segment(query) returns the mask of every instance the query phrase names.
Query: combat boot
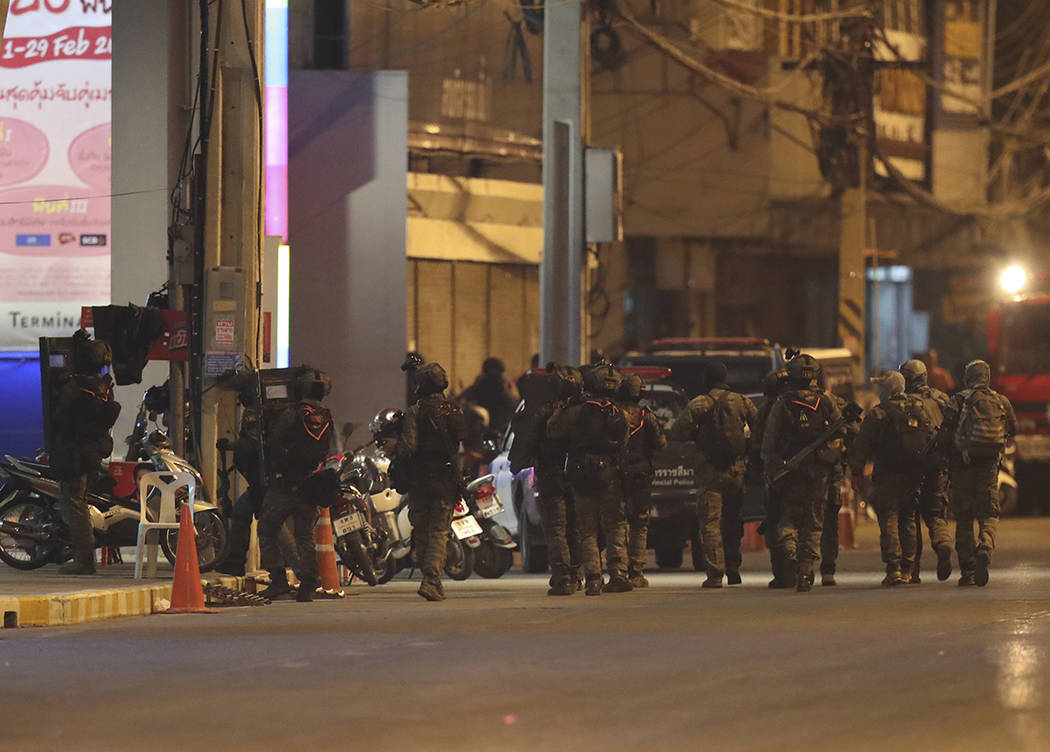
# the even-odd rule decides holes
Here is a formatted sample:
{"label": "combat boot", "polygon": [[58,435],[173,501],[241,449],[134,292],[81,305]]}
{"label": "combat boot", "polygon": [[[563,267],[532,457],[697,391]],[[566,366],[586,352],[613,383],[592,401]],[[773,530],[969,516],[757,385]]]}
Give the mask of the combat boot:
{"label": "combat boot", "polygon": [[958,582],[958,586],[963,587],[976,585],[974,573],[970,572],[962,572],[960,578]]}
{"label": "combat boot", "polygon": [[742,584],[742,579],[740,573],[737,571],[727,571],[726,576],[726,580],[727,584],[731,586],[736,585]]}
{"label": "combat boot", "polygon": [[902,576],[898,567],[891,564],[887,564],[886,569],[886,575],[881,584],[887,587],[891,587],[905,584],[906,580]]}
{"label": "combat boot", "polygon": [[292,590],[287,580],[287,574],[283,571],[270,571],[270,584],[264,589],[257,594],[261,597],[273,600],[291,594]]}
{"label": "combat boot", "polygon": [[796,592],[808,592],[812,589],[815,579],[811,563],[810,565],[802,564],[799,568],[797,576]]}
{"label": "combat boot", "polygon": [[945,581],[950,577],[952,572],[951,553],[951,549],[947,546],[941,546],[936,550],[937,558],[937,579],[940,581]]}
{"label": "combat boot", "polygon": [[633,587],[638,588],[647,588],[649,585],[649,581],[639,572],[633,572],[635,573],[630,573],[628,578]]}
{"label": "combat boot", "polygon": [[796,587],[798,579],[798,562],[794,559],[786,558],[783,562],[782,567],[775,581],[778,582],[777,588],[782,589],[788,589]]}
{"label": "combat boot", "polygon": [[94,554],[93,550],[89,557],[78,556],[62,566],[58,569],[58,574],[63,575],[89,575],[97,573],[94,560]]}
{"label": "combat boot", "polygon": [[708,569],[707,572],[707,578],[701,585],[702,588],[707,589],[721,588],[722,584],[723,572],[718,570]]}
{"label": "combat boot", "polygon": [[301,582],[297,592],[296,599],[297,602],[312,602],[315,589],[317,585],[314,583]]}
{"label": "combat boot", "polygon": [[981,547],[976,554],[976,569],[974,573],[974,583],[979,587],[987,586],[989,579],[990,550]]}
{"label": "combat boot", "polygon": [[837,582],[834,573],[821,573],[821,583],[822,587],[826,587],[837,586]]}
{"label": "combat boot", "polygon": [[586,577],[585,594],[588,596],[596,596],[601,595],[603,587],[603,582],[601,577]]}
{"label": "combat boot", "polygon": [[547,596],[566,596],[573,595],[577,589],[575,581],[565,578],[553,582],[547,592]]}
{"label": "combat boot", "polygon": [[607,584],[604,588],[605,591],[612,593],[630,592],[635,588],[628,579],[621,575],[613,575]]}
{"label": "combat boot", "polygon": [[429,601],[433,602],[442,601],[445,597],[440,581],[430,578],[424,578],[417,592],[420,596]]}

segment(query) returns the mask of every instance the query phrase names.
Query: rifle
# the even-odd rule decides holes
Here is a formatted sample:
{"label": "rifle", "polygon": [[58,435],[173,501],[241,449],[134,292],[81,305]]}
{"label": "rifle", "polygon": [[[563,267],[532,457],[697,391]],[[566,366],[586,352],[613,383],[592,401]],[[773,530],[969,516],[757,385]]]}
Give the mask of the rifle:
{"label": "rifle", "polygon": [[769,486],[774,484],[799,467],[806,459],[823,446],[850,423],[855,421],[859,417],[857,411],[861,409],[855,403],[850,403],[846,408],[840,418],[830,425],[828,429],[819,437],[804,447],[789,459],[783,462],[775,472],[766,471],[766,481]]}

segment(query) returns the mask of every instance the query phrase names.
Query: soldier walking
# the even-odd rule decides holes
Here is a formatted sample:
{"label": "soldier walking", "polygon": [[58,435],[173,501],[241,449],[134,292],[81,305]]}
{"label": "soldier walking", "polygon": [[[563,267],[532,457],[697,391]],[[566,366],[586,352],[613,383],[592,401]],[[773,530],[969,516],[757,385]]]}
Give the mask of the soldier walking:
{"label": "soldier walking", "polygon": [[656,450],[666,446],[667,441],[654,414],[640,403],[644,388],[642,378],[634,374],[626,374],[623,379],[620,391],[621,399],[621,408],[625,414],[629,433],[623,479],[625,506],[628,528],[628,579],[635,588],[648,587],[648,581],[644,576],[644,570],[647,559],[647,537],[651,508],[651,489],[654,471],[653,457]]}
{"label": "soldier walking", "polygon": [[[752,430],[750,449],[750,470],[760,475],[764,474],[761,452],[764,433],[769,416],[778,398],[788,387],[789,375],[786,369],[768,372],[764,380],[764,394],[765,400],[759,409]],[[794,583],[787,585],[783,576],[784,558],[778,539],[780,514],[780,506],[778,498],[772,493],[772,488],[766,485],[764,497],[766,517],[760,526],[760,531],[763,535],[765,545],[769,551],[772,580],[768,583],[769,588],[793,587]]]}
{"label": "soldier walking", "polygon": [[466,424],[462,410],[444,396],[449,382],[444,368],[436,363],[426,363],[414,371],[412,380],[416,402],[405,411],[396,452],[399,458],[407,463],[410,482],[409,503],[409,518],[413,527],[412,540],[414,554],[419,559],[424,579],[418,591],[419,595],[429,601],[440,601],[446,599],[440,576],[446,562],[447,544],[453,511],[462,491],[463,481],[460,468],[459,447],[466,434]]}
{"label": "soldier walking", "polygon": [[695,440],[704,463],[697,469],[698,481],[703,490],[698,503],[698,521],[707,577],[702,584],[702,588],[720,588],[725,574],[729,585],[740,584],[741,542],[743,536],[742,505],[748,436],[751,424],[757,416],[757,410],[749,398],[730,390],[726,384],[727,370],[721,361],[710,361],[704,369],[708,392],[693,399],[672,428],[673,435],[682,440]]}
{"label": "soldier walking", "polygon": [[[931,457],[924,462],[923,475],[914,513],[917,517],[916,526],[916,551],[913,570],[910,574],[910,584],[919,584],[922,546],[922,531],[918,524],[918,517],[924,522],[928,531],[931,545],[937,557],[937,579],[943,581],[951,576],[951,534],[947,520],[947,471],[933,459],[931,452]],[[936,430],[940,430],[950,397],[944,392],[927,384],[927,365],[920,360],[914,359],[903,363],[900,370],[904,377],[906,393],[923,399]]]}
{"label": "soldier walking", "polygon": [[[604,592],[625,592],[634,589],[627,577],[626,524],[621,478],[623,457],[628,437],[627,423],[623,413],[613,401],[620,387],[621,375],[610,364],[599,364],[588,369],[583,376],[588,395],[578,403],[557,410],[548,423],[548,438],[568,442],[567,472],[576,512],[581,566],[586,579],[586,594],[596,596]],[[606,549],[606,560],[609,582],[603,585],[598,540],[599,529],[603,533]]]}
{"label": "soldier walking", "polygon": [[886,574],[882,584],[888,586],[907,584],[913,571],[916,546],[916,520],[914,508],[924,477],[928,451],[936,434],[936,426],[923,397],[905,394],[905,379],[901,373],[891,370],[879,381],[880,401],[866,416],[849,455],[849,464],[855,475],[859,475],[868,460],[874,460],[872,504],[876,512],[880,527],[880,543]]}
{"label": "soldier walking", "polygon": [[772,408],[763,434],[762,457],[768,479],[778,475],[787,461],[791,463],[790,471],[771,484],[770,492],[780,499],[781,513],[778,542],[784,551],[783,586],[790,587],[792,583],[800,593],[812,590],[815,563],[818,559],[824,507],[832,466],[842,457],[844,426],[840,410],[817,386],[818,371],[816,361],[810,356],[802,354],[788,362],[789,387]]}
{"label": "soldier walking", "polygon": [[[990,367],[985,361],[975,360],[966,366],[963,391],[953,396],[944,414],[944,421],[937,446],[942,460],[948,459],[949,502],[956,519],[955,545],[961,571],[959,586],[985,586],[989,578],[988,568],[995,545],[999,517],[998,474],[1001,457],[1007,443],[1016,434],[1016,417],[1010,400],[990,388]],[[978,538],[974,538],[974,522],[978,525]]]}

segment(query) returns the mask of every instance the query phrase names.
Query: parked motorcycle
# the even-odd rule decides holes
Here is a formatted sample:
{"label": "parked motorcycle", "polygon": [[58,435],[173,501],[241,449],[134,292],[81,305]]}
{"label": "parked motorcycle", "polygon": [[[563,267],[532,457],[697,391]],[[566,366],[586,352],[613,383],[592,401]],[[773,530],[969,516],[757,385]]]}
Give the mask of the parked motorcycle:
{"label": "parked motorcycle", "polygon": [[[5,456],[5,462],[0,463],[0,474],[5,477],[0,504],[0,560],[17,569],[29,570],[68,559],[68,531],[58,511],[59,482],[52,472],[45,456],[30,460]],[[140,460],[157,471],[188,472],[196,478],[194,521],[200,569],[206,572],[221,562],[227,551],[228,541],[225,523],[218,509],[207,498],[207,490],[200,475],[187,460],[175,455],[166,436],[159,430],[147,431],[151,415],[143,403],[139,410],[134,430],[128,438],[130,460]],[[114,480],[109,475],[90,479],[87,497],[96,546],[135,546],[140,518],[140,504],[137,492],[124,499],[113,495]],[[167,559],[174,565],[178,539],[178,530],[165,530],[160,535],[160,547]],[[155,489],[147,499],[147,513],[154,520],[159,513],[160,493]]]}
{"label": "parked motorcycle", "polygon": [[499,578],[513,566],[513,550],[516,545],[510,532],[493,518],[505,509],[495,490],[494,476],[490,474],[476,480],[482,484],[476,487],[476,492],[467,495],[465,499],[481,529],[480,542],[474,557],[474,571],[485,578]]}

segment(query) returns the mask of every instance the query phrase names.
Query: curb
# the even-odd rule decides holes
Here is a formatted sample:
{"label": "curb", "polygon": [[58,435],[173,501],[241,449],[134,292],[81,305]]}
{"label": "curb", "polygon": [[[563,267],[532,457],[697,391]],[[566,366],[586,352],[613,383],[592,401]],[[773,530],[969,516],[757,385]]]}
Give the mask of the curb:
{"label": "curb", "polygon": [[[0,613],[3,617],[2,628],[68,626],[122,617],[150,615],[165,610],[170,604],[172,583],[165,583],[42,595],[16,596],[0,596]],[[203,582],[215,583],[240,591],[245,583],[245,577],[223,576],[203,578]]]}

